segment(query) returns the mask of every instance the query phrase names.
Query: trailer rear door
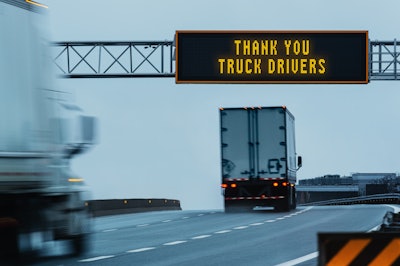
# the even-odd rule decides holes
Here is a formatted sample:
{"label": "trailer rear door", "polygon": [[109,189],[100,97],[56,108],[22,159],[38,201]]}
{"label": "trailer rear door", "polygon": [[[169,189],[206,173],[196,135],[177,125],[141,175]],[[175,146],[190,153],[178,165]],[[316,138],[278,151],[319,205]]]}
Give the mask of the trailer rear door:
{"label": "trailer rear door", "polygon": [[285,177],[286,169],[286,144],[285,109],[281,107],[272,107],[274,108],[225,109],[220,112],[221,121],[222,169],[222,174],[223,178],[280,178]]}
{"label": "trailer rear door", "polygon": [[257,129],[258,134],[257,138],[258,146],[257,156],[258,170],[258,176],[262,178],[279,178],[286,177],[286,145],[285,108],[267,108],[256,110],[257,116]]}

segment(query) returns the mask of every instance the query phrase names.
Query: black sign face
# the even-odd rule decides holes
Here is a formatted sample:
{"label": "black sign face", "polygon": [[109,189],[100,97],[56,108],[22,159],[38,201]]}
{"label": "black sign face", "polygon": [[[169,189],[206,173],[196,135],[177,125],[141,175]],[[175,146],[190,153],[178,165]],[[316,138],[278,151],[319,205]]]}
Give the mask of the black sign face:
{"label": "black sign face", "polygon": [[176,31],[176,83],[183,83],[368,83],[368,31],[332,31],[256,32],[215,31]]}

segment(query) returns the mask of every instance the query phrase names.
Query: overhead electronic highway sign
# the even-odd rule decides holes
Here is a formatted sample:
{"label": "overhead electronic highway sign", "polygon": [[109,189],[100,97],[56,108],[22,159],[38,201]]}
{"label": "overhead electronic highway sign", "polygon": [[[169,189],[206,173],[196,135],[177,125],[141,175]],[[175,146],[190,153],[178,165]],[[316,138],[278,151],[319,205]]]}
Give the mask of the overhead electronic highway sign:
{"label": "overhead electronic highway sign", "polygon": [[176,83],[182,83],[368,83],[368,31],[363,31],[176,31]]}

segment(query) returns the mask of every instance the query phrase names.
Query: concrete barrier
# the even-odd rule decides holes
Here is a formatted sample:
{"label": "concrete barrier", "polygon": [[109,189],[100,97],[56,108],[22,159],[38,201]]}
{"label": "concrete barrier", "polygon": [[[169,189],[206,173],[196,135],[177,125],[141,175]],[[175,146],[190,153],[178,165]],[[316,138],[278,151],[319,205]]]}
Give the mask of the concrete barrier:
{"label": "concrete barrier", "polygon": [[170,210],[181,210],[180,201],[172,199],[109,199],[107,200],[93,200],[86,202],[88,208],[93,217],[105,216],[110,215],[122,214],[153,211]]}

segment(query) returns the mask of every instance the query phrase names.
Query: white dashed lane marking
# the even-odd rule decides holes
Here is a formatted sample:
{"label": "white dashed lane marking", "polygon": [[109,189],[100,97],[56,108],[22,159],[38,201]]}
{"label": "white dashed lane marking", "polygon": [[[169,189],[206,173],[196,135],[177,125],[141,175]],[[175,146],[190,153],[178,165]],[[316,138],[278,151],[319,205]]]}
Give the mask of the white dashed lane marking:
{"label": "white dashed lane marking", "polygon": [[109,258],[116,257],[113,255],[110,255],[106,256],[100,256],[92,258],[85,259],[81,260],[78,261],[80,262],[91,262],[100,260]]}
{"label": "white dashed lane marking", "polygon": [[181,241],[176,241],[165,243],[162,245],[169,246],[177,245],[180,244],[188,242],[183,240]]}
{"label": "white dashed lane marking", "polygon": [[[253,223],[247,226],[240,226],[234,227],[231,231],[230,229],[214,232],[214,234],[224,234],[232,232],[232,230],[241,230],[249,228],[251,226],[258,226],[263,225],[266,223],[271,223],[276,222],[279,220],[283,220],[287,218],[290,218],[296,215],[301,214],[311,209],[313,207],[309,207],[309,208],[281,217],[275,219],[267,220],[264,222],[259,222]],[[105,256],[101,256],[80,260],[77,262],[92,262],[115,257],[117,255],[107,255]],[[126,251],[126,253],[138,253],[157,249],[159,247],[145,247],[136,249]],[[159,246],[172,246],[182,244],[187,242],[191,240],[178,240],[179,241],[174,241],[163,244]],[[213,235],[201,235],[190,238],[192,240],[196,240],[203,239],[211,237]],[[313,257],[315,257],[315,253],[313,253],[298,259],[303,259],[304,261],[308,260]],[[111,232],[119,229],[106,229],[101,232]],[[141,224],[136,226],[139,227],[149,226],[151,224]],[[161,222],[164,223],[172,222],[174,220],[165,220]],[[180,219],[187,219],[191,218],[186,216]],[[196,216],[202,216],[205,214],[199,214]],[[296,264],[289,264],[294,266]],[[288,264],[280,264],[283,265],[288,265]],[[216,212],[211,212],[214,213]],[[297,259],[296,262],[297,264]]]}
{"label": "white dashed lane marking", "polygon": [[224,230],[220,231],[214,233],[216,234],[222,234],[231,232],[231,230]]}
{"label": "white dashed lane marking", "polygon": [[127,251],[127,253],[137,253],[147,251],[156,249],[156,247],[144,247],[146,248],[141,248]]}
{"label": "white dashed lane marking", "polygon": [[250,226],[239,226],[232,229],[236,230],[240,230],[248,228]]}
{"label": "white dashed lane marking", "polygon": [[249,225],[251,226],[257,226],[265,224],[263,223],[259,222],[261,223],[253,223]]}
{"label": "white dashed lane marking", "polygon": [[198,239],[202,239],[207,238],[212,236],[210,235],[199,235],[201,236],[197,236],[190,238],[194,240]]}

